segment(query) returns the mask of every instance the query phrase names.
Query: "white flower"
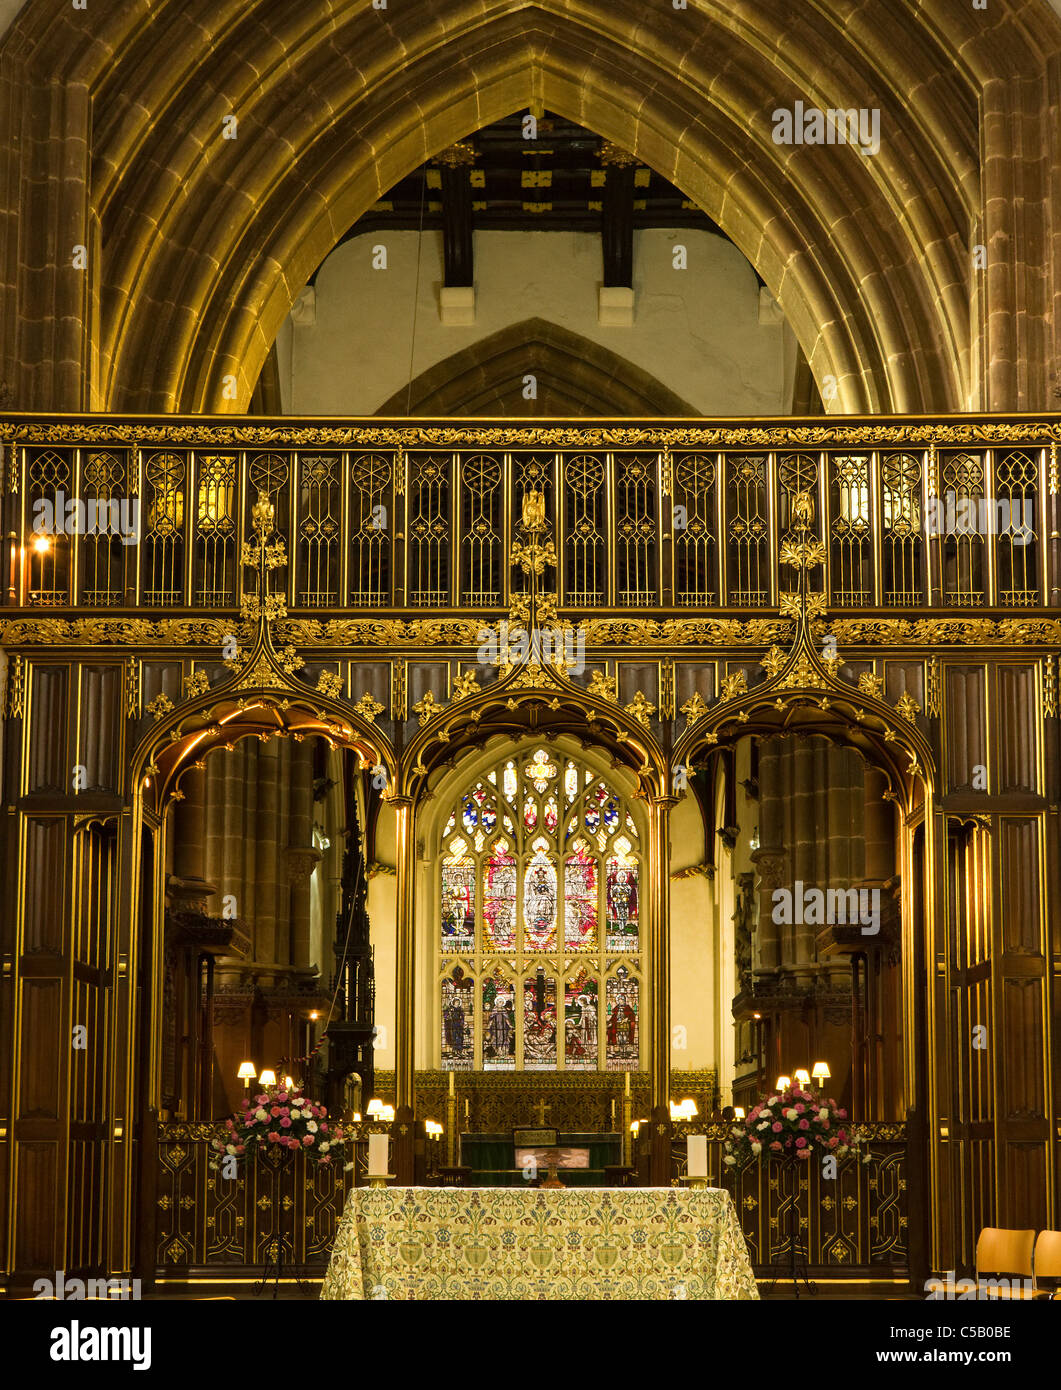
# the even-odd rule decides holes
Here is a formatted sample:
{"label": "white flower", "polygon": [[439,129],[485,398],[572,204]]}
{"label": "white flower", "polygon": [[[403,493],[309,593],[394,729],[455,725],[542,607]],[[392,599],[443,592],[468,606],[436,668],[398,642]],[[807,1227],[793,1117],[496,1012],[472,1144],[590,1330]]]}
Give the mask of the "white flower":
{"label": "white flower", "polygon": [[301,1111],[296,1108],[292,1108],[289,1113],[292,1120],[295,1120],[301,1118]]}
{"label": "white flower", "polygon": [[320,1152],[327,1152],[331,1146],[329,1141],[325,1140],[320,1143],[319,1148]]}
{"label": "white flower", "polygon": [[761,1153],[762,1145],[759,1141],[752,1141],[751,1148],[752,1153],[757,1156]]}
{"label": "white flower", "polygon": [[255,1112],[255,1120],[264,1121],[267,1119],[267,1113],[264,1108],[259,1107]]}
{"label": "white flower", "polygon": [[309,1132],[313,1133],[317,1132],[318,1128],[318,1123],[314,1120],[309,1120],[307,1124],[307,1128]]}
{"label": "white flower", "polygon": [[819,1109],[818,1116],[819,1121],[829,1118],[829,1110],[826,1106]]}
{"label": "white flower", "polygon": [[793,1108],[789,1108],[785,1113],[786,1118],[793,1121],[798,1118],[798,1112]]}
{"label": "white flower", "polygon": [[736,1160],[733,1156],[727,1155],[723,1160],[725,1164],[732,1166],[736,1164]]}
{"label": "white flower", "polygon": [[343,1171],[348,1172],[353,1170],[354,1166],[353,1162],[348,1162],[344,1167]]}
{"label": "white flower", "polygon": [[769,1127],[770,1121],[767,1119],[759,1123],[757,1127],[759,1130],[763,1130]]}
{"label": "white flower", "polygon": [[236,1146],[233,1144],[228,1144],[226,1147],[226,1153],[233,1156],[236,1152]]}

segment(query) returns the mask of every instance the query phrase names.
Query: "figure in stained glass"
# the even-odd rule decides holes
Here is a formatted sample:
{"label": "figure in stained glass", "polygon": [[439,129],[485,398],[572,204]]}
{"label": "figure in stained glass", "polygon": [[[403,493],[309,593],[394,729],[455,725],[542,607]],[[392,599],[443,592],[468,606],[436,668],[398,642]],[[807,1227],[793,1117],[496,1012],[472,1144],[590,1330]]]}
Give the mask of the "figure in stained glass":
{"label": "figure in stained glass", "polygon": [[556,979],[546,977],[544,968],[539,967],[534,976],[524,980],[524,1007],[523,1030],[525,1070],[538,1070],[555,1069],[557,1065],[556,1000]]}
{"label": "figure in stained glass", "polygon": [[483,982],[483,1065],[486,1070],[514,1070],[516,1034],[513,987],[498,970]]}
{"label": "figure in stained glass", "polygon": [[565,944],[569,950],[594,950],[597,944],[597,913],[598,909],[597,878],[597,861],[590,853],[587,843],[579,838],[565,863]]}
{"label": "figure in stained glass", "polygon": [[616,841],[614,854],[608,859],[606,881],[607,949],[623,951],[636,950],[638,938],[638,874],[637,861],[630,853],[631,846],[624,836]]}
{"label": "figure in stained glass", "polygon": [[516,862],[509,849],[507,840],[497,839],[485,866],[483,913],[485,941],[484,949],[510,950],[515,945],[516,925]]}
{"label": "figure in stained glass", "polygon": [[442,981],[442,1063],[444,1068],[452,1070],[469,1070],[473,1064],[474,1043],[472,1017],[473,984],[460,967],[456,966]]}
{"label": "figure in stained glass", "polygon": [[606,1028],[606,1065],[609,1070],[621,1070],[636,1066],[639,1058],[638,1025],[639,984],[622,965],[607,981],[606,992],[607,1021]]}
{"label": "figure in stained glass", "polygon": [[568,1069],[581,1070],[596,1070],[598,1063],[597,1000],[597,983],[583,967],[568,983],[565,993],[565,1064]]}
{"label": "figure in stained glass", "polygon": [[557,893],[556,870],[547,855],[547,841],[539,839],[534,842],[534,856],[526,872],[524,888],[524,923],[526,948],[532,950],[549,950],[554,948],[556,943]]}

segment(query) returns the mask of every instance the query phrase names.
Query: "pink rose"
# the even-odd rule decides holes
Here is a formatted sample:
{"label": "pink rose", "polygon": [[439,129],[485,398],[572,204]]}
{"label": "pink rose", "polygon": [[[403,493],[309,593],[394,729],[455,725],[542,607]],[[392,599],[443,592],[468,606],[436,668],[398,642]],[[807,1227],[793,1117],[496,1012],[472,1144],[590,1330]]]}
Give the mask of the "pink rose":
{"label": "pink rose", "polygon": [[803,1102],[799,1102],[794,1107],[798,1113],[802,1114],[805,1110],[805,1106]]}
{"label": "pink rose", "polygon": [[842,1144],[846,1144],[847,1140],[846,1132],[841,1128],[838,1132],[839,1139]]}
{"label": "pink rose", "polygon": [[277,1099],[282,1102],[288,1100],[288,1094],[285,1090],[278,1093]]}
{"label": "pink rose", "polygon": [[805,1137],[801,1136],[796,1139],[795,1143],[797,1148],[803,1148],[807,1146],[807,1141]]}
{"label": "pink rose", "polygon": [[331,1159],[330,1155],[325,1154],[320,1157],[319,1162],[323,1164],[330,1163]]}
{"label": "pink rose", "polygon": [[781,1122],[775,1121],[771,1127],[772,1131],[776,1133],[781,1132],[783,1128]]}
{"label": "pink rose", "polygon": [[281,1106],[280,1111],[281,1115],[285,1116],[289,1116],[290,1111],[290,1107],[286,1106]]}
{"label": "pink rose", "polygon": [[242,1154],[245,1150],[245,1145],[241,1143],[235,1146],[237,1154]]}
{"label": "pink rose", "polygon": [[832,1136],[828,1141],[828,1147],[833,1148],[837,1146],[838,1142],[836,1136]]}
{"label": "pink rose", "polygon": [[274,1118],[278,1117],[281,1112],[279,1106],[274,1105],[270,1109],[270,1115]]}
{"label": "pink rose", "polygon": [[291,1127],[292,1122],[289,1117],[285,1116],[280,1119],[279,1123],[280,1127],[286,1129]]}
{"label": "pink rose", "polygon": [[812,1150],[807,1146],[806,1148],[797,1151],[797,1156],[804,1158],[810,1158]]}
{"label": "pink rose", "polygon": [[824,1130],[828,1130],[830,1127],[830,1123],[828,1119],[820,1121],[821,1125]]}
{"label": "pink rose", "polygon": [[798,1123],[798,1127],[802,1130],[805,1130],[809,1129],[810,1125],[809,1121],[805,1118],[801,1118]]}
{"label": "pink rose", "polygon": [[319,1114],[322,1116],[326,1116],[328,1112],[326,1107],[322,1106],[321,1105]]}
{"label": "pink rose", "polygon": [[775,1151],[779,1151],[783,1148],[779,1141],[773,1141],[770,1146],[771,1150]]}
{"label": "pink rose", "polygon": [[327,1123],[321,1123],[319,1127],[322,1132],[328,1132],[328,1127]]}
{"label": "pink rose", "polygon": [[275,1131],[270,1131],[267,1135],[267,1140],[272,1143],[278,1142],[280,1135]]}
{"label": "pink rose", "polygon": [[245,1096],[240,1102],[241,1109],[245,1110],[249,1108],[249,1101]]}
{"label": "pink rose", "polygon": [[234,1124],[232,1119],[226,1119],[225,1123],[226,1127],[230,1131],[234,1129]]}
{"label": "pink rose", "polygon": [[314,1142],[314,1136],[311,1134],[306,1134],[301,1141],[304,1147],[311,1146]]}

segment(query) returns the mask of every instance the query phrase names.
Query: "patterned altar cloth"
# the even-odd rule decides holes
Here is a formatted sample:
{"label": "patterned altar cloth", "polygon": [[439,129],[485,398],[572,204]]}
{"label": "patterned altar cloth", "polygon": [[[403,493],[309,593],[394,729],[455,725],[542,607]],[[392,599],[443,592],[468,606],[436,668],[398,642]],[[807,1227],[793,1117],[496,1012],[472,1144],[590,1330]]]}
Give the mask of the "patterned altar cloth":
{"label": "patterned altar cloth", "polygon": [[730,1195],[721,1189],[679,1189],[355,1188],[349,1193],[321,1293],[321,1299],[472,1300],[539,1299],[572,1300],[625,1299],[751,1300],[759,1298],[747,1249]]}

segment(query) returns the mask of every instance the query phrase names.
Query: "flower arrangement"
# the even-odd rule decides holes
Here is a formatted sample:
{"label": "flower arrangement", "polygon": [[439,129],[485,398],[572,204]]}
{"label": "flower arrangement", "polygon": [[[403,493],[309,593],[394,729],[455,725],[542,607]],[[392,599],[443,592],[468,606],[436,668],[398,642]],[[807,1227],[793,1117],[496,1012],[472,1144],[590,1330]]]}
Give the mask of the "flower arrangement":
{"label": "flower arrangement", "polygon": [[[808,1159],[815,1153],[825,1156],[831,1154],[839,1159],[858,1149],[860,1141],[852,1136],[846,1125],[847,1114],[834,1100],[797,1087],[791,1087],[760,1101],[732,1131],[725,1143],[724,1164],[730,1167],[741,1166],[760,1157]],[[863,1161],[870,1161],[867,1153]]]}
{"label": "flower arrangement", "polygon": [[[272,1146],[289,1150],[303,1150],[312,1161],[328,1166],[342,1157],[341,1150],[348,1138],[342,1128],[329,1122],[327,1108],[301,1095],[297,1087],[289,1092],[284,1086],[267,1086],[251,1100],[243,1098],[240,1111],[225,1121],[226,1135],[211,1142],[219,1157],[242,1158],[256,1149],[267,1150]],[[347,1163],[344,1167],[348,1171],[354,1165]]]}

